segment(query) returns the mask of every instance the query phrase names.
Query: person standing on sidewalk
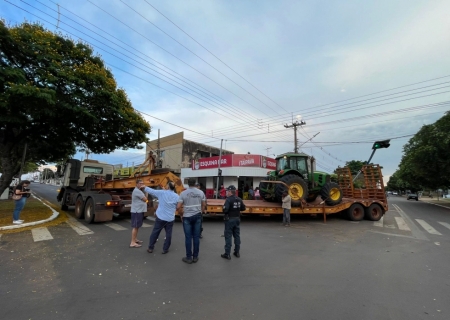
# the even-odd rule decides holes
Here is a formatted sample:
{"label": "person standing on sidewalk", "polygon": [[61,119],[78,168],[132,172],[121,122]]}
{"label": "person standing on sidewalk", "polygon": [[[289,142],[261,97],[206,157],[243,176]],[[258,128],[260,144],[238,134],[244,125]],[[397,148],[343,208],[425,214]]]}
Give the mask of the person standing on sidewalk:
{"label": "person standing on sidewalk", "polygon": [[282,199],[283,217],[283,225],[286,226],[290,226],[290,218],[291,202],[291,198],[289,194],[285,191],[282,195]]}
{"label": "person standing on sidewalk", "polygon": [[240,258],[240,212],[247,210],[241,198],[236,196],[236,186],[230,185],[226,190],[227,199],[225,201],[223,208],[225,227],[224,233],[225,239],[225,253],[221,255],[222,258],[230,260],[231,258],[230,254],[232,245],[232,237],[234,237],[234,256]]}
{"label": "person standing on sidewalk", "polygon": [[130,248],[138,248],[142,247],[143,241],[137,239],[138,230],[143,224],[144,213],[147,212],[147,198],[144,193],[141,189],[144,185],[143,180],[136,180],[136,186],[132,193],[131,214],[131,218],[132,234],[131,239]]}
{"label": "person standing on sidewalk", "polygon": [[168,253],[171,244],[172,232],[175,217],[175,213],[179,198],[178,194],[175,191],[175,185],[173,182],[169,182],[164,190],[157,190],[147,187],[145,187],[144,191],[153,196],[157,197],[159,203],[156,212],[156,218],[151,235],[150,234],[149,245],[147,251],[148,253],[152,253],[156,242],[162,229],[165,229],[166,235],[162,253],[164,254]]}
{"label": "person standing on sidewalk", "polygon": [[180,195],[177,207],[179,210],[183,205],[183,213],[180,214],[183,224],[183,228],[185,236],[186,257],[182,257],[182,261],[189,264],[198,262],[199,251],[202,213],[206,211],[206,197],[202,191],[195,187],[195,178],[188,178],[188,184],[189,188],[183,191]]}
{"label": "person standing on sidewalk", "polygon": [[30,181],[26,180],[22,180],[14,189],[13,197],[20,197],[19,199],[15,200],[15,207],[13,213],[13,224],[21,224],[25,221],[24,220],[20,220],[20,214],[24,207],[27,199],[31,193],[28,188],[30,184]]}

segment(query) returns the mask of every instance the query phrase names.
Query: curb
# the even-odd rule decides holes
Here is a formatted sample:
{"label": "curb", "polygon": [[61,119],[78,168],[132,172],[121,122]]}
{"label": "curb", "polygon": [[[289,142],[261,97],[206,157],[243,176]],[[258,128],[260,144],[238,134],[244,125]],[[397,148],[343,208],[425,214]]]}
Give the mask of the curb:
{"label": "curb", "polygon": [[32,196],[38,200],[43,204],[49,208],[53,213],[50,217],[44,220],[35,221],[27,223],[24,223],[20,225],[14,225],[2,227],[0,227],[0,231],[5,230],[9,230],[18,229],[26,227],[33,226],[45,223],[51,221],[55,219],[59,216],[60,213],[55,210],[45,203],[38,197],[36,195],[32,194]]}
{"label": "curb", "polygon": [[437,206],[448,209],[450,209],[450,207],[448,206],[441,205],[439,204],[435,204],[437,203],[421,200],[424,202]]}

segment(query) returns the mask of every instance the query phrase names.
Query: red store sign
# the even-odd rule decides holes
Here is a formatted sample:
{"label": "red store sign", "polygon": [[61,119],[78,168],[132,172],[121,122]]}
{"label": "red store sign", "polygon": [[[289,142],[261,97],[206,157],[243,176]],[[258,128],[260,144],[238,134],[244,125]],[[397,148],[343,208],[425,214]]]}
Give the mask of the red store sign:
{"label": "red store sign", "polygon": [[[222,156],[220,168],[229,167],[260,167],[272,170],[276,170],[276,163],[275,159],[270,158],[258,155],[244,154],[234,154],[230,155],[226,155]],[[192,163],[192,169],[195,170],[218,168],[219,159],[218,155],[214,157],[195,159]]]}

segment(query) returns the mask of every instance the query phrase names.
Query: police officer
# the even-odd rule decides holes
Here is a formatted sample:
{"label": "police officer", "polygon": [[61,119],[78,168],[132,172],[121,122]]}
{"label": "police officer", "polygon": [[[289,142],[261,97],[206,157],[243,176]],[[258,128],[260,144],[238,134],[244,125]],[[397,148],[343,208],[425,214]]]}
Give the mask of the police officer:
{"label": "police officer", "polygon": [[240,216],[240,212],[247,210],[241,198],[236,196],[236,186],[230,185],[226,190],[226,195],[227,197],[224,204],[223,209],[225,224],[225,229],[224,233],[225,239],[225,253],[221,255],[222,258],[230,260],[231,258],[230,254],[232,243],[232,237],[234,237],[234,256],[240,258]]}

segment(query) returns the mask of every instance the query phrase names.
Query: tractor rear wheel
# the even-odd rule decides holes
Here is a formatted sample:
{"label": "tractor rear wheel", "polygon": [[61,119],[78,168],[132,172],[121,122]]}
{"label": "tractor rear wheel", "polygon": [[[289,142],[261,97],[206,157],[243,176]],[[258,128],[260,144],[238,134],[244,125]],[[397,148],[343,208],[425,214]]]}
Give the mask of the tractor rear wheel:
{"label": "tractor rear wheel", "polygon": [[291,204],[293,207],[297,207],[301,206],[302,200],[306,199],[308,195],[308,187],[305,181],[299,176],[292,174],[287,174],[279,180],[283,182],[288,186],[288,188],[283,184],[276,184],[275,193],[277,201],[281,202],[283,192],[287,191],[291,198]]}
{"label": "tractor rear wheel", "polygon": [[267,190],[268,183],[264,182],[260,182],[259,187],[260,195],[260,199],[270,202],[272,202],[275,200],[271,197],[267,198],[265,197],[269,195],[269,194],[262,190],[263,189]]}
{"label": "tractor rear wheel", "polygon": [[322,188],[320,192],[322,200],[324,200],[326,204],[331,206],[339,204],[342,200],[343,194],[341,189],[337,183],[333,182],[327,182]]}

